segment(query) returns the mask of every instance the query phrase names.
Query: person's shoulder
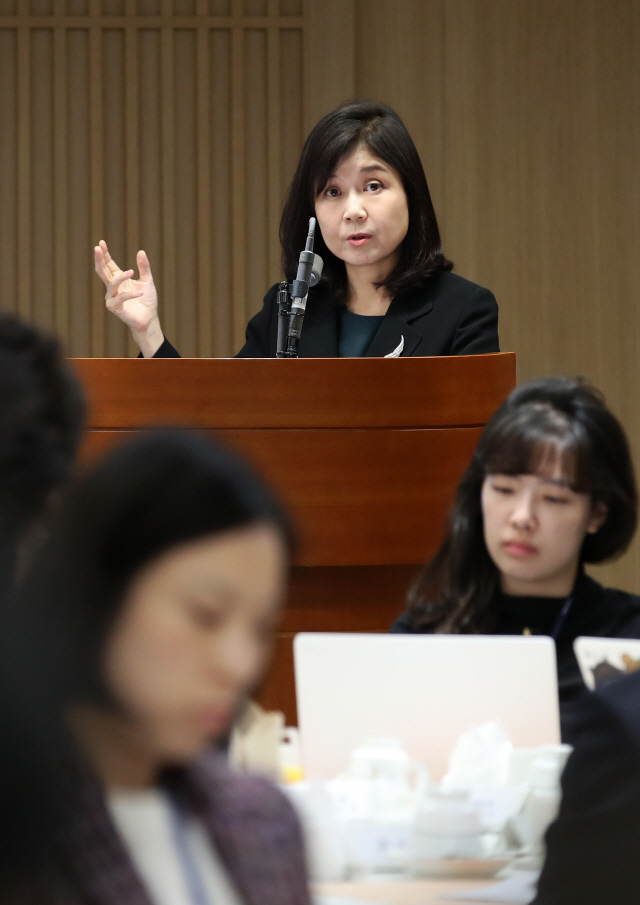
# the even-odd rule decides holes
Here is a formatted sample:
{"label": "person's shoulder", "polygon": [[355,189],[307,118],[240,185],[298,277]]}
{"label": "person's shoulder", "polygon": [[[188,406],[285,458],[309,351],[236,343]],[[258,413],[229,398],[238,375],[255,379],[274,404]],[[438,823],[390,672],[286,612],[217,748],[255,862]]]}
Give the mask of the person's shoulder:
{"label": "person's shoulder", "polygon": [[640,614],[640,595],[616,588],[603,587],[603,594],[606,601],[611,605]]}
{"label": "person's shoulder", "polygon": [[594,695],[601,703],[625,728],[634,741],[640,756],[640,670],[611,682],[595,690]]}
{"label": "person's shoulder", "polygon": [[466,302],[483,298],[494,299],[493,293],[488,289],[461,276],[450,271],[441,271],[432,277],[430,281],[426,284],[425,289],[435,296],[444,300]]}
{"label": "person's shoulder", "polygon": [[263,297],[263,308],[255,314],[254,318],[258,317],[265,311],[270,314],[272,310],[277,309],[277,302],[279,283],[274,283],[267,291]]}
{"label": "person's shoulder", "polygon": [[427,279],[402,290],[393,303],[400,313],[404,312],[414,317],[416,313],[428,315],[432,310],[442,317],[453,326],[471,317],[488,315],[497,321],[498,305],[491,291],[450,271],[440,271]]}
{"label": "person's shoulder", "polygon": [[270,312],[273,309],[277,309],[277,302],[279,283],[275,283],[268,289],[263,298],[263,310],[265,309]]}
{"label": "person's shoulder", "polygon": [[262,777],[237,771],[230,766],[224,753],[217,751],[203,757],[191,771],[191,787],[200,803],[200,811],[227,868],[247,905],[275,905],[284,901],[294,905],[309,905],[304,839],[301,825],[292,804],[274,784]]}
{"label": "person's shoulder", "polygon": [[590,602],[597,603],[608,614],[613,618],[626,619],[637,625],[637,631],[640,632],[640,595],[635,594],[618,588],[605,587],[590,576],[583,575],[579,581],[577,588],[582,595]]}
{"label": "person's shoulder", "polygon": [[280,283],[275,283],[268,289],[264,297],[264,301],[267,302],[267,300],[276,300],[277,294],[279,289]]}
{"label": "person's shoulder", "polygon": [[196,773],[199,784],[204,784],[213,797],[217,812],[231,815],[235,821],[246,819],[253,821],[257,820],[278,821],[282,824],[298,827],[298,820],[293,807],[285,794],[266,778],[255,774],[243,773],[233,768],[229,763],[227,757],[219,752],[215,751],[203,757],[196,766]]}

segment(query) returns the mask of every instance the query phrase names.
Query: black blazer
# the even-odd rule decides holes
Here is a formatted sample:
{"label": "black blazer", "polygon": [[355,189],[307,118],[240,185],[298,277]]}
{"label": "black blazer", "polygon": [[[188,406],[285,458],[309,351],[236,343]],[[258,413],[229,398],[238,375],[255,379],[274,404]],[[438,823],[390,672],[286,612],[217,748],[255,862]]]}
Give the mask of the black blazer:
{"label": "black blazer", "polygon": [[[370,357],[385,357],[402,345],[401,357],[475,354],[499,352],[498,327],[498,306],[491,292],[453,273],[441,272],[422,288],[403,292],[394,298],[365,354]],[[299,357],[338,357],[340,306],[328,297],[315,295],[311,290],[299,345]],[[245,358],[275,357],[277,342],[277,283],[266,293],[262,310],[249,321],[246,332],[246,342],[236,357]],[[179,357],[177,352],[166,339],[154,357]]]}
{"label": "black blazer", "polygon": [[582,702],[579,725],[574,742],[575,746],[562,777],[563,798],[557,820],[549,829],[546,837],[547,855],[533,905],[636,905],[640,899],[640,671],[585,696]]}

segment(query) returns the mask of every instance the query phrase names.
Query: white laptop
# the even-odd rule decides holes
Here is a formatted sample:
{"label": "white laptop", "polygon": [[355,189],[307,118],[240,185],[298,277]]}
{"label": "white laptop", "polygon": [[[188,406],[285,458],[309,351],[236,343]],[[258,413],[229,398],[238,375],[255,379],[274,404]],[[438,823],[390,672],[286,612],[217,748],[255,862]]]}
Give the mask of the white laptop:
{"label": "white laptop", "polygon": [[447,770],[449,755],[460,734],[471,726],[494,720],[501,721],[515,746],[524,747],[559,743],[560,737],[555,643],[549,637],[466,635],[409,635],[337,633],[299,633],[294,640],[295,680],[303,767],[306,778],[331,778],[347,767],[352,750],[368,737],[400,739],[412,757],[427,763],[433,780],[439,780]]}
{"label": "white laptop", "polygon": [[608,638],[581,636],[574,640],[573,646],[583,679],[588,688],[592,690],[640,669],[640,639]]}

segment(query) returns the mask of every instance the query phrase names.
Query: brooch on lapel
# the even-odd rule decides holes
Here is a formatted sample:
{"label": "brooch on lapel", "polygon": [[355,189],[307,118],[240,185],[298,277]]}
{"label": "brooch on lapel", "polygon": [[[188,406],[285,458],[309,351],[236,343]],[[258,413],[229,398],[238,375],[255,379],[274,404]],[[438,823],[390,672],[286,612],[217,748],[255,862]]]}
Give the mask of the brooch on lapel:
{"label": "brooch on lapel", "polygon": [[404,336],[401,336],[401,340],[398,346],[391,352],[383,357],[389,358],[396,357],[400,357],[404,347]]}

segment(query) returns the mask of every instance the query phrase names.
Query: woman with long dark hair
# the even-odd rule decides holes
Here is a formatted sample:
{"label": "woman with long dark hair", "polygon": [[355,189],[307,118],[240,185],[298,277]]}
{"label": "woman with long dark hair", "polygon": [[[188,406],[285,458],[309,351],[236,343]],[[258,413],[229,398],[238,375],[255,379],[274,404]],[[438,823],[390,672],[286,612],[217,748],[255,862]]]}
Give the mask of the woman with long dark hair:
{"label": "woman with long dark hair", "polygon": [[[289,283],[294,280],[310,217],[317,217],[315,251],[325,260],[320,284],[311,290],[299,348],[299,357],[420,356],[498,352],[498,308],[492,293],[450,272],[453,266],[443,253],[437,220],[420,158],[411,137],[399,116],[386,105],[367,101],[345,103],[321,119],[308,136],[285,201],[280,227],[283,270]],[[111,258],[104,240],[95,249],[96,271],[107,287],[106,307],[128,325],[144,357],[175,357],[179,355],[165,338],[157,314],[158,300],[148,260],[143,250],[138,253],[139,280],[134,279],[132,270],[122,271]],[[263,309],[249,322],[245,344],[237,357],[275,357],[277,334],[277,284],[265,296]]]}
{"label": "woman with long dark hair", "polygon": [[626,551],[636,529],[637,495],[632,460],[624,431],[597,391],[578,379],[547,378],[530,381],[516,388],[487,424],[471,461],[459,485],[444,540],[410,592],[407,612],[396,621],[390,631],[508,634],[547,634],[556,641],[563,738],[570,740],[573,705],[584,689],[572,643],[577,636],[640,637],[640,597],[617,589],[606,589],[584,573],[584,565],[612,560]]}
{"label": "woman with long dark hair", "polygon": [[163,432],[146,435],[114,451],[74,487],[14,613],[15,648],[27,658],[32,686],[49,695],[51,713],[60,713],[68,728],[67,754],[60,755],[53,791],[58,795],[59,826],[47,866],[51,890],[65,903],[98,901],[103,905],[194,905],[211,901],[223,905],[306,905],[308,898],[301,835],[297,821],[284,796],[264,780],[234,773],[214,744],[227,732],[234,714],[259,678],[269,653],[271,631],[283,595],[292,534],[281,508],[252,470],[232,454],[194,434]]}

